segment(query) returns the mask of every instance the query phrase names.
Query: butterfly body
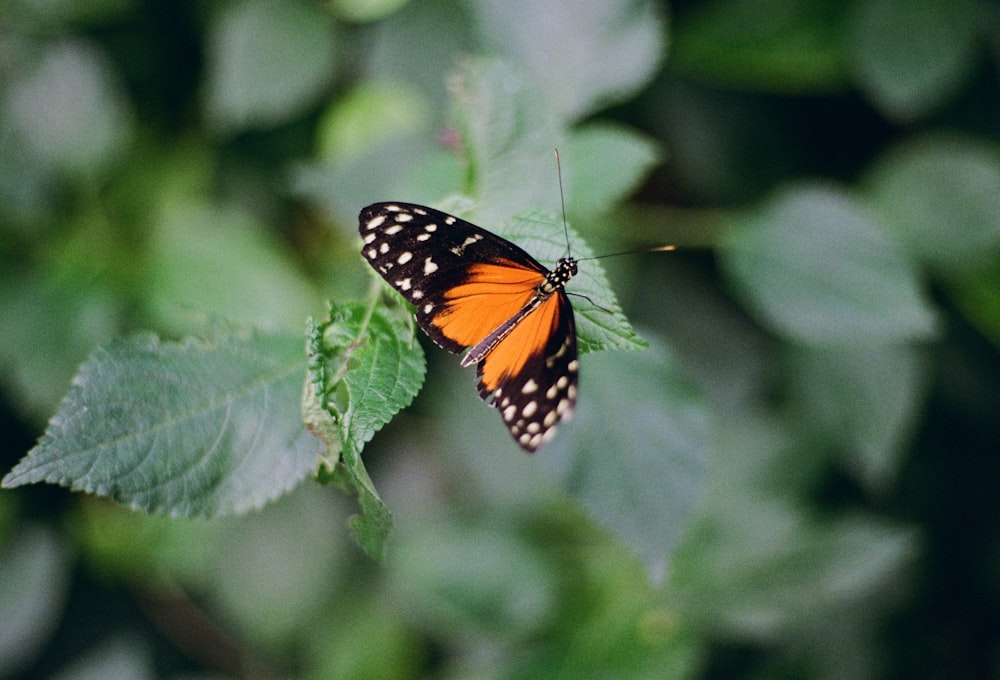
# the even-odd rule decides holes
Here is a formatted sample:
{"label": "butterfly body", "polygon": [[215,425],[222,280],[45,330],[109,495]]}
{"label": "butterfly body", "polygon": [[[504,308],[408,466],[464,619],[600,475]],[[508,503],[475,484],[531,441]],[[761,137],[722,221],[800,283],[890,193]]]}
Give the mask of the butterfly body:
{"label": "butterfly body", "polygon": [[428,207],[404,203],[377,203],[363,209],[358,217],[364,257],[386,281],[416,307],[416,323],[441,347],[455,354],[469,349],[461,365],[477,364],[479,396],[497,409],[518,445],[531,453],[554,435],[556,424],[570,415],[576,402],[578,374],[575,321],[564,286],[577,272],[576,259],[563,257],[550,271],[520,247],[469,222]]}
{"label": "butterfly body", "polygon": [[578,272],[575,260],[569,257],[560,259],[555,269],[546,273],[545,277],[536,289],[534,295],[529,302],[516,313],[468,351],[461,361],[461,365],[465,367],[479,362],[515,329],[522,320],[546,301],[551,295],[562,292],[567,281]]}

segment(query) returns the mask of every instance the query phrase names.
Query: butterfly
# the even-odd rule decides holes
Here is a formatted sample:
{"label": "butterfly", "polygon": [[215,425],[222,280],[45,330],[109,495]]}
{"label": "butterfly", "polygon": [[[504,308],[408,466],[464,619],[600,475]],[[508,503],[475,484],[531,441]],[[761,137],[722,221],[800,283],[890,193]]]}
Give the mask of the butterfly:
{"label": "butterfly", "polygon": [[362,253],[371,266],[416,308],[416,324],[439,346],[455,354],[468,350],[460,363],[463,367],[476,364],[479,396],[498,411],[518,446],[531,453],[555,434],[557,424],[571,416],[577,397],[579,367],[574,313],[564,286],[578,271],[576,259],[563,256],[550,271],[517,245],[467,221],[429,207],[398,202],[372,204],[359,212],[359,231],[363,240]]}

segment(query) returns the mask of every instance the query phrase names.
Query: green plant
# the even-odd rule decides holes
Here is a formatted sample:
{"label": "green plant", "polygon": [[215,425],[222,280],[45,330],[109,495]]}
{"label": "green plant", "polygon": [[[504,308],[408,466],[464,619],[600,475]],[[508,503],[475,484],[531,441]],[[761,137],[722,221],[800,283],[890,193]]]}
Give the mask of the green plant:
{"label": "green plant", "polygon": [[[995,10],[989,2],[728,0],[664,3],[428,0],[314,3],[9,2],[0,29],[0,359],[7,484],[50,478],[96,490],[96,496],[33,483],[0,493],[0,675],[220,675],[265,677],[987,677],[995,675],[994,583],[997,381],[1000,164],[997,160]],[[472,376],[413,330],[408,310],[372,277],[358,252],[358,208],[391,199],[437,205],[518,240],[548,264],[565,250],[552,147],[560,148],[574,255],[678,242],[678,253],[613,258],[570,282],[600,305],[628,311],[628,319],[574,299],[581,327],[581,394],[577,416],[536,456],[524,456],[474,393]],[[51,414],[50,434],[18,465]],[[99,494],[166,515],[133,512]],[[344,485],[356,498],[310,480]]]}

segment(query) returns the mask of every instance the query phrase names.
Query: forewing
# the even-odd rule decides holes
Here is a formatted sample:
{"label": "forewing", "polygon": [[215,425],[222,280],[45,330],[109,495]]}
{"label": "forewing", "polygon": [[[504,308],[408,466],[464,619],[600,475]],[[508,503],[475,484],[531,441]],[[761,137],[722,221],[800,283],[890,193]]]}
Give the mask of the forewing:
{"label": "forewing", "polygon": [[575,325],[572,307],[564,292],[558,291],[519,323],[513,331],[489,354],[478,365],[479,391],[482,398],[499,410],[515,441],[525,450],[532,452],[554,435],[556,425],[571,414],[576,402],[578,379],[578,364]]}
{"label": "forewing", "polygon": [[416,317],[419,325],[434,338],[439,334],[459,348],[469,347],[475,345],[510,319],[536,295],[538,286],[544,279],[543,275],[508,261],[491,263],[476,263],[467,267],[460,282],[444,291],[439,300],[427,300],[418,305]]}
{"label": "forewing", "polygon": [[455,353],[475,344],[516,312],[531,296],[547,270],[526,252],[512,243],[459,218],[428,207],[404,203],[377,203],[362,209],[359,218],[359,231],[363,240],[363,255],[380,275],[416,307],[418,325],[441,347]]}

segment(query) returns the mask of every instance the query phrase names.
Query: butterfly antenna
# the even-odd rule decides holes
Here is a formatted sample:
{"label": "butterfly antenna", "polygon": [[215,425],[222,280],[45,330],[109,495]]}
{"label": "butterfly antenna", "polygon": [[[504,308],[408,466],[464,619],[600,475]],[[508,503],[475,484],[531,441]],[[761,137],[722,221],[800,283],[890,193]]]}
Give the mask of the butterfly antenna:
{"label": "butterfly antenna", "polygon": [[[567,253],[569,256],[571,250],[566,213],[565,201],[561,169],[561,163],[558,148],[554,148],[554,152],[557,168],[557,173],[559,188],[563,226],[567,245]],[[676,250],[676,246],[672,244],[664,245],[640,249],[623,251],[578,259],[577,261],[584,261],[629,254],[660,252]]]}
{"label": "butterfly antenna", "polygon": [[563,186],[560,157],[557,148],[554,148],[554,152],[557,168],[557,173],[561,205],[562,218],[567,246],[567,256],[571,255],[570,240],[568,234],[568,228],[566,216],[565,200]]}
{"label": "butterfly antenna", "polygon": [[677,246],[672,243],[663,245],[645,248],[622,251],[584,258],[581,258],[577,261],[583,261],[599,259],[629,254],[637,254],[672,251],[676,250]]}
{"label": "butterfly antenna", "polygon": [[[583,261],[593,260],[622,255],[670,251],[676,250],[676,246],[671,244],[640,249],[623,251],[584,258],[577,260],[578,262]],[[567,294],[582,298],[587,300],[596,307],[604,310],[609,313],[614,313],[614,309],[606,306],[600,305],[584,294],[567,291]]]}

